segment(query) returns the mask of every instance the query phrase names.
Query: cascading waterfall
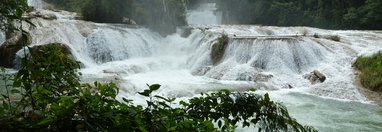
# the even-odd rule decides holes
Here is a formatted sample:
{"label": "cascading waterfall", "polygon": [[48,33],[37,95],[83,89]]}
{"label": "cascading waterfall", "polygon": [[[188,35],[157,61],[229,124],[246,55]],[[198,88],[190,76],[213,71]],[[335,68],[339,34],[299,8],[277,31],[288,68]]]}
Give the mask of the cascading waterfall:
{"label": "cascading waterfall", "polygon": [[[192,11],[189,11],[187,20],[193,25],[189,36],[183,37],[178,33],[164,37],[147,29],[139,27],[132,28],[123,24],[100,24],[64,18],[71,18],[71,16],[56,20],[32,19],[36,26],[35,28],[28,28],[32,38],[32,46],[54,42],[62,43],[68,46],[75,58],[85,66],[82,70],[84,81],[102,80],[115,81],[121,86],[121,97],[133,98],[136,103],[144,103],[145,99],[135,93],[146,89],[146,83],[152,84],[159,83],[162,87],[157,93],[161,95],[183,98],[191,97],[203,92],[213,91],[227,88],[234,91],[245,91],[254,87],[258,88],[260,93],[269,92],[272,99],[279,100],[286,104],[292,115],[302,122],[315,127],[322,131],[371,131],[382,130],[381,126],[375,124],[382,124],[382,114],[380,108],[370,104],[358,91],[354,81],[354,76],[351,64],[355,57],[362,54],[375,52],[382,49],[382,34],[370,31],[334,31],[303,27],[280,27],[233,25],[210,25],[219,24],[218,19],[207,22],[205,18],[211,16],[218,18],[213,12],[216,8],[210,3]],[[213,46],[222,33],[228,34],[229,40],[220,62],[216,64],[212,63],[211,54]],[[302,76],[314,70],[319,70],[327,77],[325,82],[313,85]],[[330,39],[330,36],[336,36],[340,38],[339,42]]]}

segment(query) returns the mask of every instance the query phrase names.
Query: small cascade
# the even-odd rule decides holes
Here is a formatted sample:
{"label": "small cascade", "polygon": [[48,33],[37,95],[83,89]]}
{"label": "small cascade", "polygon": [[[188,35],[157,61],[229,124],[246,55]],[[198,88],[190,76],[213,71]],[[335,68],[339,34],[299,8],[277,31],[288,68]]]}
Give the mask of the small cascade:
{"label": "small cascade", "polygon": [[92,59],[99,64],[112,61],[122,60],[130,58],[139,57],[146,57],[151,56],[154,51],[157,47],[156,42],[159,36],[156,35],[145,30],[124,30],[102,29],[98,29],[90,34],[86,39],[85,50]]}
{"label": "small cascade", "polygon": [[326,53],[325,49],[312,40],[300,38],[261,38],[259,39],[231,39],[227,48],[224,54],[223,61],[233,61],[238,64],[247,64],[256,69],[260,69],[266,71],[270,71],[287,74],[298,74],[305,71],[309,68],[319,64],[324,58],[323,54]]}
{"label": "small cascade", "polygon": [[160,35],[152,32],[147,29],[139,29],[118,27],[106,24],[96,24],[91,22],[79,21],[55,21],[40,19],[34,19],[33,21],[36,26],[29,31],[32,36],[32,45],[38,45],[57,42],[68,45],[71,49],[74,56],[86,66],[105,63],[107,62],[121,60],[138,57],[150,56],[159,44]]}

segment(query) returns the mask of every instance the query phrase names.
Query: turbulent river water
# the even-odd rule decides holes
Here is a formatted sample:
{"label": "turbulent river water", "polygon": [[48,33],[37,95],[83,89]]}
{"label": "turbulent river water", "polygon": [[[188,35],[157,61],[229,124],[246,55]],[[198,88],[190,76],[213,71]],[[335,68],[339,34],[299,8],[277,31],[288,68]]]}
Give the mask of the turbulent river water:
{"label": "turbulent river water", "polygon": [[[257,88],[259,95],[266,92],[270,94],[271,99],[281,102],[286,105],[291,115],[304,124],[313,126],[320,131],[382,131],[382,108],[365,98],[358,90],[354,82],[355,76],[351,64],[357,56],[373,53],[382,49],[382,33],[373,31],[346,31],[328,30],[306,27],[281,27],[246,25],[220,25],[220,19],[214,11],[214,4],[205,4],[196,9],[188,11],[187,19],[190,24],[191,33],[185,37],[181,35],[184,29],[179,29],[177,33],[164,37],[145,28],[133,27],[122,24],[102,24],[70,19],[72,14],[49,11],[38,9],[42,12],[59,15],[58,20],[47,20],[40,18],[32,19],[36,26],[28,31],[32,34],[32,45],[38,45],[53,42],[58,42],[68,45],[76,59],[83,64],[82,72],[84,81],[103,80],[109,80],[116,81],[121,88],[119,96],[134,99],[136,104],[144,104],[145,99],[135,93],[146,88],[146,84],[161,84],[162,88],[155,94],[176,97],[182,99],[196,96],[200,93],[225,89],[236,91],[246,91],[252,88]],[[211,57],[212,46],[223,33],[228,35],[229,41],[219,63],[213,64]],[[316,70],[326,75],[326,81],[313,85],[302,76]],[[37,1],[32,0],[28,1],[37,7],[42,7]],[[240,131],[252,131],[251,127],[237,130]],[[334,41],[331,37],[338,37],[341,41]]]}

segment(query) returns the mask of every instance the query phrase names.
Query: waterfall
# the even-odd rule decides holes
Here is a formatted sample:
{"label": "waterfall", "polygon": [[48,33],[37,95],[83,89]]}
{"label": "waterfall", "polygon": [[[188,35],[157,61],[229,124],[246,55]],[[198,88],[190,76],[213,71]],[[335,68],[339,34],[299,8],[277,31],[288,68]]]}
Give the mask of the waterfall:
{"label": "waterfall", "polygon": [[[135,103],[145,103],[145,98],[135,94],[147,88],[146,84],[162,84],[162,88],[155,92],[160,95],[183,98],[195,96],[202,92],[206,92],[227,89],[234,91],[247,91],[255,87],[259,93],[266,92],[270,93],[271,98],[284,102],[292,114],[305,123],[316,127],[320,130],[327,131],[334,129],[329,124],[340,128],[354,130],[367,130],[374,131],[382,128],[369,123],[369,121],[381,123],[382,117],[379,109],[369,103],[367,99],[358,92],[357,86],[353,83],[355,76],[353,72],[352,62],[357,56],[382,50],[381,42],[382,34],[377,32],[369,31],[343,31],[327,30],[305,27],[282,27],[243,25],[220,25],[220,20],[217,14],[215,4],[209,3],[187,12],[190,34],[183,36],[181,30],[174,34],[164,37],[143,27],[132,27],[122,24],[102,24],[71,19],[70,15],[56,20],[48,20],[37,18],[32,20],[36,27],[26,29],[30,32],[32,39],[32,46],[56,42],[62,43],[68,46],[76,60],[80,61],[85,66],[81,69],[83,81],[114,81],[121,87],[119,97],[133,98]],[[222,34],[226,34],[229,38],[225,49],[221,51],[221,58],[218,63],[213,63],[211,55],[215,45]],[[315,70],[322,72],[326,77],[326,81],[312,85],[304,76]],[[337,115],[345,110],[352,113],[345,116]],[[340,41],[331,40],[333,36],[339,37]],[[311,115],[311,119],[306,119],[306,112]],[[28,1],[31,5],[38,1]],[[361,121],[355,123],[352,118]]]}

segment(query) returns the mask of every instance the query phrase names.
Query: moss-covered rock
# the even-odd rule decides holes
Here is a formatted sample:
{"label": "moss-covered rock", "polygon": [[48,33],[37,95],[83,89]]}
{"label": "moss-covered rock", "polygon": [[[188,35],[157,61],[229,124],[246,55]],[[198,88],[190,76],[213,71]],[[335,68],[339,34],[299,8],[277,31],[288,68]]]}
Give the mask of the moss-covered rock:
{"label": "moss-covered rock", "polygon": [[213,44],[211,48],[211,57],[213,65],[216,65],[220,63],[221,59],[222,59],[225,52],[225,50],[227,47],[229,39],[227,35],[225,34],[224,34],[218,38],[216,43]]}
{"label": "moss-covered rock", "polygon": [[382,52],[379,52],[371,56],[362,56],[358,57],[353,66],[355,66],[361,72],[359,76],[361,83],[363,86],[371,90],[376,91],[382,93]]}

